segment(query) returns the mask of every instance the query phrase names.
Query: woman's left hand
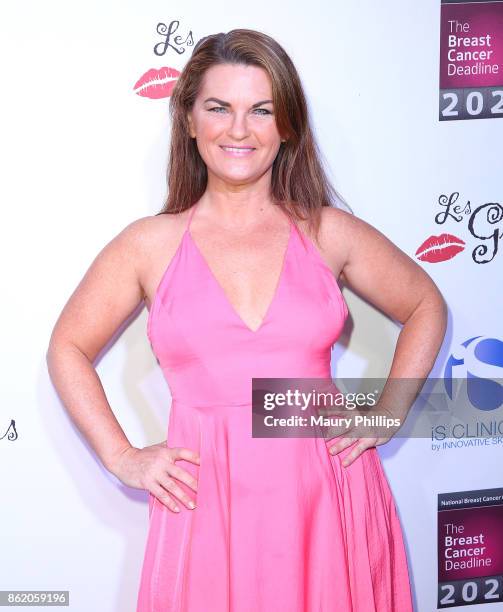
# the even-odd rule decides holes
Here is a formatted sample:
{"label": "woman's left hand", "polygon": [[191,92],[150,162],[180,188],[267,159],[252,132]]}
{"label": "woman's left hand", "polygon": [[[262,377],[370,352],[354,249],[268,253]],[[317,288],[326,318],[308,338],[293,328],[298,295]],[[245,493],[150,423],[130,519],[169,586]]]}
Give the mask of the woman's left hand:
{"label": "woman's left hand", "polygon": [[345,467],[349,466],[354,461],[366,450],[369,448],[384,444],[390,440],[392,436],[387,437],[363,438],[356,439],[344,437],[339,438],[337,442],[331,445],[329,449],[330,454],[334,455],[354,444],[355,445],[352,451],[342,460],[341,464]]}
{"label": "woman's left hand", "polygon": [[[365,412],[357,410],[352,410],[351,414],[353,418],[349,427],[336,428],[328,429],[334,433],[334,436],[328,435],[329,441],[337,440],[328,446],[330,454],[335,455],[353,445],[354,447],[344,458],[341,463],[345,468],[354,462],[366,449],[384,444],[390,440],[399,428],[389,429],[385,432],[381,426],[375,428],[370,426],[360,427],[355,425],[354,414],[362,416]],[[374,413],[384,414],[390,418],[393,416],[388,410],[380,408],[375,408]],[[327,413],[331,415],[337,415],[338,417],[347,416],[347,412],[344,414],[338,411],[329,411]],[[360,434],[365,433],[374,433],[378,435],[364,436]],[[383,436],[379,435],[386,432],[391,431],[389,435]],[[348,437],[349,432],[353,432],[353,437]]]}

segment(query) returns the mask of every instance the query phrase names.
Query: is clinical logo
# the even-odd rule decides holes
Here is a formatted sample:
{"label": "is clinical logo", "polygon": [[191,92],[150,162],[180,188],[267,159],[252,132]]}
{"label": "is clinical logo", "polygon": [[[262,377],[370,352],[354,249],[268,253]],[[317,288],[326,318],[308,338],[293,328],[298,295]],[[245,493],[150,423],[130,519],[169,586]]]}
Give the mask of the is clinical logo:
{"label": "is clinical logo", "polygon": [[[470,237],[480,242],[473,248],[471,254],[472,260],[478,264],[485,264],[491,262],[497,254],[500,240],[503,236],[503,206],[498,203],[485,203],[472,210],[470,200],[463,204],[455,204],[459,196],[459,192],[453,192],[450,196],[440,195],[438,203],[443,209],[435,215],[435,223],[442,226],[448,221],[460,224],[466,224]],[[452,259],[464,251],[466,246],[465,241],[456,234],[451,232],[445,232],[438,235],[430,235],[416,250],[415,255],[420,261],[431,263],[438,263]]]}
{"label": "is clinical logo", "polygon": [[450,356],[447,362],[444,373],[444,384],[447,396],[454,401],[455,393],[453,381],[460,380],[465,380],[469,404],[479,411],[494,411],[503,405],[503,387],[498,380],[503,380],[503,343],[500,339],[482,336],[475,336],[462,343]]}
{"label": "is clinical logo", "polygon": [[[171,66],[165,66],[158,68],[150,68],[138,79],[133,87],[134,92],[139,96],[154,99],[160,99],[170,97],[180,73],[177,69]],[[172,51],[179,55],[184,54],[188,47],[194,46],[194,41],[191,29],[183,35],[179,33],[175,35],[179,28],[180,23],[177,19],[167,25],[161,22],[157,24],[156,31],[162,38],[161,42],[156,43],[153,49],[155,55],[160,56],[166,55],[168,51]]]}

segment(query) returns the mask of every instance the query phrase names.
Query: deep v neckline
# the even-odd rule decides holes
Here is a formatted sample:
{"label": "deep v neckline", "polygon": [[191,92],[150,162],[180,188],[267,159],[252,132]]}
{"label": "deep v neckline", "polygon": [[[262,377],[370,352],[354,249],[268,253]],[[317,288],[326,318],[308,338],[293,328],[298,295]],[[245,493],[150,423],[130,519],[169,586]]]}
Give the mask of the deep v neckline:
{"label": "deep v neckline", "polygon": [[293,229],[291,220],[289,218],[289,231],[287,243],[283,256],[280,271],[278,276],[273,294],[262,320],[257,328],[253,329],[247,324],[229,298],[221,283],[216,277],[208,262],[192,236],[190,230],[190,226],[197,204],[195,204],[186,228],[185,233],[190,243],[193,247],[214,285],[223,299],[223,301],[242,327],[250,334],[258,334],[264,327],[271,315],[279,294],[283,282],[289,253],[291,246]]}

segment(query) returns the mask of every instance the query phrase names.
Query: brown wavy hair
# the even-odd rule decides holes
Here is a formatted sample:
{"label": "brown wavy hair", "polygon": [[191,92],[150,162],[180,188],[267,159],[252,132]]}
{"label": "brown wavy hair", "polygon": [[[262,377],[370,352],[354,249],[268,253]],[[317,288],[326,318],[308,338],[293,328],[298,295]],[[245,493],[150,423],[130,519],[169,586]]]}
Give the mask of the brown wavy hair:
{"label": "brown wavy hair", "polygon": [[258,66],[267,71],[272,83],[272,96],[278,132],[287,140],[282,142],[272,168],[271,197],[292,220],[298,219],[307,220],[309,228],[317,239],[321,217],[321,207],[334,206],[337,199],[348,206],[327,178],[310,123],[306,99],[298,73],[291,59],[282,47],[271,37],[263,33],[248,29],[235,29],[225,33],[214,34],[201,38],[195,46],[191,56],[177,80],[170,99],[169,110],[172,123],[171,139],[167,172],[168,196],[159,214],[181,212],[189,208],[201,198],[207,186],[207,168],[198,151],[196,141],[190,136],[187,114],[192,108],[199,91],[203,77],[207,69],[217,64],[237,64]]}

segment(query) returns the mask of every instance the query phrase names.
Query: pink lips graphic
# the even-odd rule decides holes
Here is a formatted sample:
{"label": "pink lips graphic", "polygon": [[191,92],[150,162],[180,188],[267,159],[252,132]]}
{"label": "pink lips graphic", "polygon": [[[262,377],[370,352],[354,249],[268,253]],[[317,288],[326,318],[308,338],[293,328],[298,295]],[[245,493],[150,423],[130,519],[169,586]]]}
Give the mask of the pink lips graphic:
{"label": "pink lips graphic", "polygon": [[420,245],[415,254],[419,260],[431,263],[436,263],[451,259],[459,253],[464,250],[465,242],[461,239],[451,234],[444,233],[437,236],[431,236]]}
{"label": "pink lips graphic", "polygon": [[135,84],[133,90],[140,96],[156,99],[170,97],[177,79],[181,73],[176,69],[169,67],[164,67],[157,69],[153,68],[144,73]]}

